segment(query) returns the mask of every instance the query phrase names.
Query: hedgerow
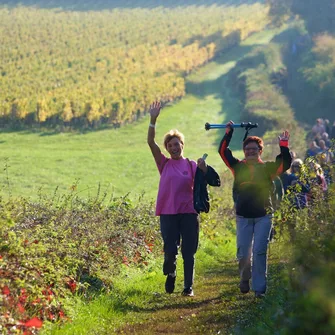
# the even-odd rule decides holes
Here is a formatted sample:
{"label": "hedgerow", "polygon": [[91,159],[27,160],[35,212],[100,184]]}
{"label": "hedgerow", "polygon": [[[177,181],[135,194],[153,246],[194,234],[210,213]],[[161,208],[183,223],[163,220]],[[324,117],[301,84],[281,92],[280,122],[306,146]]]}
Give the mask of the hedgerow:
{"label": "hedgerow", "polygon": [[41,199],[37,204],[24,199],[1,200],[0,235],[0,328],[2,334],[16,334],[21,331],[27,334],[34,334],[44,321],[67,321],[67,309],[63,302],[65,298],[75,294],[86,295],[93,291],[109,291],[113,289],[113,277],[125,266],[147,267],[152,255],[161,253],[157,220],[154,216],[152,202],[143,203],[140,198],[137,203],[132,203],[127,197],[113,198],[107,204],[103,204],[103,198],[84,201],[78,198],[74,192],[59,199]]}
{"label": "hedgerow", "polygon": [[[286,242],[287,258],[288,262],[286,268],[282,275],[287,278],[287,292],[286,302],[283,308],[283,313],[276,318],[276,322],[281,334],[331,334],[335,332],[335,314],[333,306],[335,297],[335,291],[333,283],[333,275],[335,268],[335,188],[333,183],[325,195],[318,186],[314,186],[314,194],[313,201],[308,208],[301,210],[293,209],[288,197],[284,202],[276,215],[276,224],[279,234]],[[333,167],[333,176],[335,176]]]}

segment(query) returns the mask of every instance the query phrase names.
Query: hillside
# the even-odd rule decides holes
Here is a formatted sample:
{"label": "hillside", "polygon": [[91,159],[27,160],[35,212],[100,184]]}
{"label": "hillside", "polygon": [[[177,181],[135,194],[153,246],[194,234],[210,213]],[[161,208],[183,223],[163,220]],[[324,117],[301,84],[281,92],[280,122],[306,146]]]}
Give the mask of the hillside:
{"label": "hillside", "polygon": [[[101,191],[120,196],[131,192],[132,199],[143,191],[150,198],[155,198],[158,181],[158,175],[146,142],[148,120],[144,118],[136,123],[112,130],[105,130],[80,134],[76,133],[55,133],[51,131],[40,132],[28,131],[2,133],[1,165],[9,167],[1,172],[1,182],[4,194],[8,196],[9,192],[14,196],[31,196],[36,199],[41,188],[41,194],[52,194],[58,186],[58,195],[65,193],[79,180],[77,191],[80,196],[97,195],[99,182]],[[218,142],[223,134],[222,130],[205,131],[204,126],[205,122],[220,123],[230,119],[239,121],[242,108],[238,95],[230,89],[229,76],[237,61],[243,57],[254,48],[268,43],[278,31],[267,31],[248,38],[237,48],[219,58],[188,77],[186,87],[188,95],[179,102],[164,108],[157,126],[157,142],[162,143],[164,134],[171,128],[177,128],[184,132],[186,137],[185,154],[195,160],[205,152],[209,153],[208,162],[220,171],[225,168],[217,152]],[[239,148],[243,135],[242,131],[236,134],[234,148]]]}

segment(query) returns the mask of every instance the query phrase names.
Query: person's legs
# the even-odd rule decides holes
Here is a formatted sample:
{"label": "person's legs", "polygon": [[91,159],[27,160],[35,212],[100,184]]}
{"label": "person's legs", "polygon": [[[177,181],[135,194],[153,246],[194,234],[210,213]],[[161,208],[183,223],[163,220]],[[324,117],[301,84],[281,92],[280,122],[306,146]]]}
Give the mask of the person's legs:
{"label": "person's legs", "polygon": [[237,240],[237,258],[239,263],[240,283],[240,289],[242,293],[247,293],[250,289],[249,285],[249,281],[251,277],[251,251],[253,236],[254,228],[253,219],[245,218],[241,216],[236,216]]}
{"label": "person's legs", "polygon": [[176,264],[177,260],[178,248],[180,240],[180,236],[178,219],[177,215],[160,215],[160,225],[163,242],[164,257],[163,270],[164,275],[167,275],[165,286],[166,292],[171,293],[174,291],[175,282],[176,274]]}
{"label": "person's legs", "polygon": [[256,294],[264,294],[266,291],[267,260],[267,249],[270,237],[271,230],[272,226],[272,215],[268,215],[263,217],[257,218],[255,219],[254,236],[253,255],[252,278],[252,287]]}
{"label": "person's legs", "polygon": [[184,288],[188,289],[192,288],[194,276],[194,271],[195,257],[194,257],[198,247],[199,237],[199,220],[197,214],[180,214],[180,231],[182,239],[181,250],[183,258],[184,264]]}

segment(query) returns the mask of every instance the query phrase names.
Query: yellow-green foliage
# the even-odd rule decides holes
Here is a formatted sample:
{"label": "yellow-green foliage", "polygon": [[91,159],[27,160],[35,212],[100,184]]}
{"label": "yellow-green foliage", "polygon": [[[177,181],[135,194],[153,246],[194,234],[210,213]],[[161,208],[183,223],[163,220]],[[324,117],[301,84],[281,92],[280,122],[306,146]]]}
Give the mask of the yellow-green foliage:
{"label": "yellow-green foliage", "polygon": [[[289,250],[293,250],[288,267],[289,288],[288,301],[285,305],[283,314],[278,318],[284,334],[333,334],[335,330],[335,325],[334,321],[335,315],[334,305],[335,293],[333,285],[333,275],[335,268],[335,192],[334,184],[330,186],[327,193],[322,192],[319,185],[309,176],[307,180],[311,188],[313,196],[309,199],[309,207],[302,210],[295,210],[290,202],[290,194],[286,199],[277,213],[276,220],[277,227],[283,237],[288,237]],[[335,176],[333,168],[331,174]]]}
{"label": "yellow-green foliage", "polygon": [[115,123],[119,124],[137,118],[153,100],[171,101],[185,94],[184,76],[194,69],[204,64],[221,52],[238,43],[253,32],[262,30],[268,22],[267,14],[268,8],[261,4],[253,4],[227,7],[223,5],[201,6],[189,6],[173,8],[153,8],[117,9],[87,12],[39,9],[31,7],[1,8],[0,13],[2,43],[0,63],[0,112],[5,121],[9,118],[30,124],[36,122],[52,125],[62,123],[82,126],[97,125],[101,122]]}
{"label": "yellow-green foliage", "polygon": [[315,45],[313,49],[314,59],[313,63],[303,69],[303,72],[306,80],[312,84],[313,86],[317,87],[319,91],[328,91],[330,95],[335,93],[335,81],[334,77],[335,65],[335,36],[328,34],[323,34],[315,37]]}

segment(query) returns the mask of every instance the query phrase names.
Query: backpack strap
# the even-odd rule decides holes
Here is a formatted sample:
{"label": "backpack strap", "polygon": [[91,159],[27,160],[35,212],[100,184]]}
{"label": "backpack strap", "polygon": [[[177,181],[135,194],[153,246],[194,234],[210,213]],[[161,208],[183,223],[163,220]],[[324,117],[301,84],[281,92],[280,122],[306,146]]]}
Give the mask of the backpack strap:
{"label": "backpack strap", "polygon": [[193,169],[191,161],[187,158],[186,158],[190,166],[192,179],[192,183],[194,184],[194,180]]}
{"label": "backpack strap", "polygon": [[163,164],[160,172],[162,174],[164,168],[166,164],[169,160],[169,158],[167,158]]}

